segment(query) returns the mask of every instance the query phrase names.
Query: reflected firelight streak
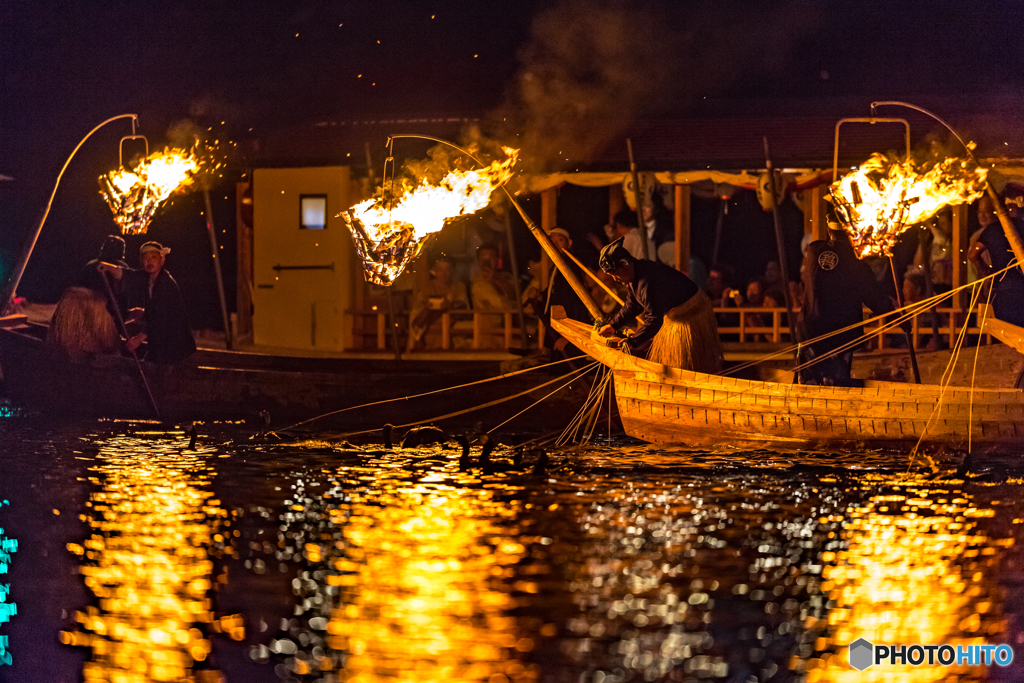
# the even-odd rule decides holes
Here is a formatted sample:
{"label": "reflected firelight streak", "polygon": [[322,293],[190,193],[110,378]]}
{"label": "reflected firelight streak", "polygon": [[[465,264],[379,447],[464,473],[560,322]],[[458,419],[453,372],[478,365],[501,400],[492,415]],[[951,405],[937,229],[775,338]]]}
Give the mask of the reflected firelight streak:
{"label": "reflected firelight streak", "polygon": [[849,547],[824,559],[835,562],[825,568],[826,581],[823,586],[836,606],[828,616],[830,636],[818,643],[830,653],[808,663],[808,682],[863,683],[888,681],[921,683],[948,680],[953,676],[982,676],[985,667],[949,666],[896,666],[872,667],[861,673],[849,667],[846,645],[862,637],[875,644],[937,644],[964,645],[996,643],[1005,629],[992,587],[997,547],[1012,545],[1013,539],[993,539],[977,526],[976,519],[995,516],[993,509],[972,506],[969,495],[955,490],[908,488],[894,494],[873,496],[864,504],[850,507],[844,533]]}
{"label": "reflected firelight streak", "polygon": [[288,655],[283,664],[295,675],[320,675],[331,671],[340,680],[364,683],[395,680],[452,681],[533,681],[540,675],[536,665],[519,659],[534,648],[534,640],[524,635],[511,611],[518,605],[512,591],[535,592],[535,586],[506,582],[526,548],[509,533],[510,520],[517,514],[517,505],[494,501],[495,491],[449,485],[447,476],[431,475],[411,483],[407,473],[386,469],[352,467],[328,476],[326,493],[299,482],[288,512],[282,517],[284,547],[278,554],[281,560],[301,555],[305,568],[293,582],[297,617],[286,634],[249,652],[255,660],[265,660],[271,653]]}
{"label": "reflected firelight streak", "polygon": [[209,489],[210,475],[203,454],[182,449],[188,438],[162,443],[119,435],[102,445],[91,481],[98,487],[89,500],[90,513],[83,516],[94,532],[81,545],[69,544],[68,550],[82,557],[80,571],[98,603],[75,615],[81,630],[59,634],[64,644],[92,647],[92,660],[85,665],[83,675],[86,681],[108,680],[130,682],[190,680],[189,672],[196,662],[204,662],[211,653],[210,632],[221,625],[213,617],[210,594],[213,566],[210,551],[225,541],[218,531],[225,523],[226,514]]}

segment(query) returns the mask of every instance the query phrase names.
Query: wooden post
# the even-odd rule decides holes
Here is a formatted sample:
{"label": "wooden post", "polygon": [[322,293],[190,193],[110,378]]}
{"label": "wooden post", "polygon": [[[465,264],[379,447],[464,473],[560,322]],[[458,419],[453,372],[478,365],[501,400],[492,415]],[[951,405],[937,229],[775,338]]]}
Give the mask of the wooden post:
{"label": "wooden post", "polygon": [[508,349],[512,347],[512,311],[506,311],[504,315],[504,336],[505,348]]}
{"label": "wooden post", "polygon": [[689,272],[690,252],[691,204],[691,188],[689,184],[675,184],[674,189],[675,195],[674,199],[675,237],[675,267],[679,272]]}
{"label": "wooden post", "polygon": [[451,347],[451,314],[447,311],[443,312],[441,317],[442,329],[442,349],[448,351]]}
{"label": "wooden post", "polygon": [[378,311],[377,316],[377,346],[378,350],[384,350],[386,347],[386,315],[383,311]]}

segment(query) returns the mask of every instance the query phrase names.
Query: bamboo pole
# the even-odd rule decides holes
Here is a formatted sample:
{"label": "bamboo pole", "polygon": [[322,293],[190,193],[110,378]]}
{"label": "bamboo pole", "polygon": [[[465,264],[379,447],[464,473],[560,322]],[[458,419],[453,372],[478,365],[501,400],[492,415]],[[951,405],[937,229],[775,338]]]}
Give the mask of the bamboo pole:
{"label": "bamboo pole", "polygon": [[771,197],[772,212],[781,272],[784,279],[783,293],[787,314],[787,321],[792,341],[797,339],[793,305],[789,290],[789,272],[786,257],[785,246],[780,217],[776,200],[776,188],[773,165],[770,154],[767,136],[763,138],[767,169],[769,177],[769,189]]}
{"label": "bamboo pole", "polygon": [[226,299],[218,249],[218,245],[215,233],[215,226],[213,216],[212,204],[208,187],[204,187],[204,194],[207,229],[210,241],[213,262],[225,335],[226,347],[229,351],[233,349],[233,336],[227,309]]}
{"label": "bamboo pole", "polygon": [[509,211],[506,209],[504,212],[504,223],[508,246],[511,271],[512,272],[518,319],[521,332],[521,348],[527,348],[528,341],[526,325],[522,299],[521,286],[519,278],[518,266]]}
{"label": "bamboo pole", "polygon": [[642,253],[644,259],[650,259],[646,224],[643,218],[643,207],[640,190],[639,179],[630,138],[627,138],[627,146],[631,173],[633,178],[635,208],[638,224],[638,229],[642,239]]}
{"label": "bamboo pole", "polygon": [[[385,290],[390,320],[391,337],[394,356],[396,361],[401,361],[402,357],[398,337],[396,312],[392,290],[390,286],[386,286]],[[369,142],[365,142],[365,149],[367,164],[367,171],[369,178],[369,187],[372,189],[374,185],[374,174],[372,158]],[[385,161],[384,175],[382,177],[382,183],[386,182],[387,168],[387,161]],[[353,224],[358,223],[353,220]]]}
{"label": "bamboo pole", "polygon": [[[904,329],[904,333],[908,346],[912,369],[915,381],[915,383],[920,384],[921,380],[916,354],[914,335]],[[903,309],[903,304],[900,284],[898,284],[893,258],[890,254],[889,256],[890,267],[895,287],[895,292],[898,309]]]}
{"label": "bamboo pole", "polygon": [[137,114],[122,114],[108,119],[99,124],[86,134],[73,150],[67,159],[58,175],[56,182],[42,217],[36,227],[30,240],[26,245],[12,273],[0,294],[0,316],[6,311],[16,296],[18,287],[50,211],[62,177],[74,156],[84,143],[98,130],[107,124],[123,118],[132,118],[134,134]]}
{"label": "bamboo pole", "polygon": [[[119,304],[108,279],[106,272],[99,270],[100,274],[104,282],[107,294],[121,331],[127,343],[130,339],[128,332]],[[133,348],[130,352],[135,362],[136,367],[145,389],[151,406],[157,419],[162,420],[161,416],[144,371],[136,352]]]}
{"label": "bamboo pole", "polygon": [[566,255],[586,274],[595,282],[621,306],[625,305],[622,299],[618,296],[616,292],[612,289],[591,271],[570,252],[561,252]]}

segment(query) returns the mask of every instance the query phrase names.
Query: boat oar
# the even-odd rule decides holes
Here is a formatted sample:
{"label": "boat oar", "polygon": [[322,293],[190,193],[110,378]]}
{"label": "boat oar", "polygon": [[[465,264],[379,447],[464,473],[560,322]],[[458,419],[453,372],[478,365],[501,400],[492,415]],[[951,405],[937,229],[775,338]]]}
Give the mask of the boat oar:
{"label": "boat oar", "polygon": [[[100,274],[105,284],[106,290],[116,317],[126,341],[130,338],[118,303],[105,271],[99,270]],[[162,419],[158,408],[137,354],[134,348],[130,350],[149,400],[151,406],[157,419]]]}

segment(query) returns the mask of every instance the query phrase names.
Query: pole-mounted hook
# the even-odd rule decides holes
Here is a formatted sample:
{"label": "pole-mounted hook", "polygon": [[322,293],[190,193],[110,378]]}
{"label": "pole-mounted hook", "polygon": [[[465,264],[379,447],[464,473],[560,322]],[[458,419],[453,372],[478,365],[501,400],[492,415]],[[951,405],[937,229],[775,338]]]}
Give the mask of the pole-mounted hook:
{"label": "pole-mounted hook", "polygon": [[126,140],[141,139],[145,142],[145,156],[148,157],[149,155],[148,139],[143,135],[136,134],[137,116],[132,115],[131,124],[132,122],[132,134],[121,138],[119,145],[119,165],[122,169],[124,167],[123,158],[123,145]]}

